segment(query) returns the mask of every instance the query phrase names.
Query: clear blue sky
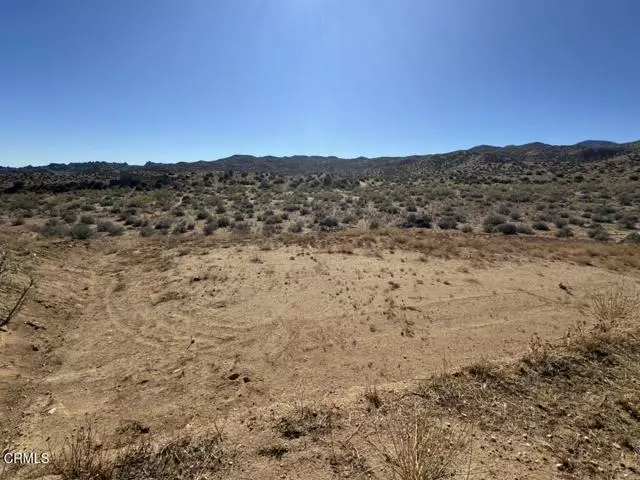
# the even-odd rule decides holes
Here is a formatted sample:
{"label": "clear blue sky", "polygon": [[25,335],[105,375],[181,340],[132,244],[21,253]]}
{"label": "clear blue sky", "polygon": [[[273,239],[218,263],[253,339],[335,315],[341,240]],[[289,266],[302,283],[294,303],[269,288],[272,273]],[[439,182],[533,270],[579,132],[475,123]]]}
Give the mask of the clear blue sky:
{"label": "clear blue sky", "polygon": [[533,141],[566,144],[589,138],[627,141],[640,138],[640,0],[71,0],[0,0],[0,166],[86,161],[167,162],[218,158],[237,153],[264,155],[317,154],[347,156],[404,155],[448,151],[483,144],[518,144]]}

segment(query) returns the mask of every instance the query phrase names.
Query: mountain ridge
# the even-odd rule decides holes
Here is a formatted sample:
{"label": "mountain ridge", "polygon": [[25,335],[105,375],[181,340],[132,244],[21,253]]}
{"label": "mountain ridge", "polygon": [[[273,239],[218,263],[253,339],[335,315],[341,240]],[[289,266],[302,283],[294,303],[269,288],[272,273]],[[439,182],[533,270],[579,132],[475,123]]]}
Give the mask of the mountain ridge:
{"label": "mountain ridge", "polygon": [[534,142],[521,145],[508,145],[504,146],[478,145],[468,149],[442,153],[420,154],[401,156],[357,157],[347,158],[335,156],[307,155],[302,154],[285,156],[237,154],[214,160],[183,161],[171,163],[147,162],[142,165],[130,165],[125,162],[108,162],[102,161],[59,163],[38,166],[10,167],[0,167],[0,172],[25,172],[78,173],[103,170],[110,171],[162,171],[169,172],[184,171],[221,170],[266,172],[294,174],[352,172],[392,168],[426,162],[430,160],[467,160],[475,155],[486,161],[500,162],[584,160],[585,161],[632,152],[640,151],[640,140],[631,142],[619,143],[603,140],[585,140],[572,145],[552,145],[539,142]]}

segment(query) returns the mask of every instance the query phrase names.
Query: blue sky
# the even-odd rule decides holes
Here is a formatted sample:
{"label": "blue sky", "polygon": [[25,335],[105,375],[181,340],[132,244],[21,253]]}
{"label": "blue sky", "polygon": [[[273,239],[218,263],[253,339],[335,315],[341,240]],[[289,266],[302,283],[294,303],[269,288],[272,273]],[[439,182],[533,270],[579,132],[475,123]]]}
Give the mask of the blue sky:
{"label": "blue sky", "polygon": [[318,154],[350,157],[434,153],[487,144],[503,145],[540,141],[565,145],[589,138],[625,141],[640,139],[640,2],[631,0],[27,0],[0,0],[0,166],[86,161],[167,162],[218,158],[237,153],[264,155]]}

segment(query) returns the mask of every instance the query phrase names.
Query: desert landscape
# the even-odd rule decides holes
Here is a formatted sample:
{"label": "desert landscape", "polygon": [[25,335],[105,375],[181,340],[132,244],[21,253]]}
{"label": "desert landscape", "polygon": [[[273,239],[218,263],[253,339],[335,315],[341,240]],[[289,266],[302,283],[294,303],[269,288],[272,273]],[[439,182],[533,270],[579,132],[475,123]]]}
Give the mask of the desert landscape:
{"label": "desert landscape", "polygon": [[466,478],[471,479],[640,478],[640,422],[638,317],[640,310],[640,145],[587,142],[573,146],[482,147],[444,155],[372,159],[234,157],[214,162],[133,167],[114,163],[3,169],[0,176],[3,324],[0,333],[0,403],[3,452],[50,452],[51,461],[34,466],[4,465],[0,478],[95,479]]}

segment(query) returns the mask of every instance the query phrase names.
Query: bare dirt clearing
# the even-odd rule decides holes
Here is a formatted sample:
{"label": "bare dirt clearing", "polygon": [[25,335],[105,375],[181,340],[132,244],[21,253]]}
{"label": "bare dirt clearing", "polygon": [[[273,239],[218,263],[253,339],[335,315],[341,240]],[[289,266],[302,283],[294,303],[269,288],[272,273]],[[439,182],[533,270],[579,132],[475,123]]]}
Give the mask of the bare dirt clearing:
{"label": "bare dirt clearing", "polygon": [[[342,251],[299,244],[262,246],[248,242],[233,244],[200,241],[193,244],[123,237],[86,244],[35,244],[25,248],[38,252],[38,292],[9,333],[2,333],[1,402],[4,433],[15,448],[43,450],[58,444],[88,414],[111,441],[126,443],[128,436],[150,433],[161,436],[209,428],[213,421],[224,421],[231,437],[254,447],[276,416],[301,402],[321,403],[344,409],[362,400],[364,390],[374,386],[382,391],[399,391],[407,384],[484,359],[505,360],[521,356],[535,333],[543,339],[557,339],[572,325],[585,317],[588,293],[624,279],[628,283],[637,283],[637,272],[616,273],[603,268],[522,255],[506,260],[429,256],[419,251],[365,247]],[[279,478],[283,472],[258,456],[253,466],[236,478]],[[331,478],[331,471],[318,471],[311,460],[295,470],[302,479],[312,471],[317,478]],[[23,324],[28,318],[45,328],[36,330]]]}

